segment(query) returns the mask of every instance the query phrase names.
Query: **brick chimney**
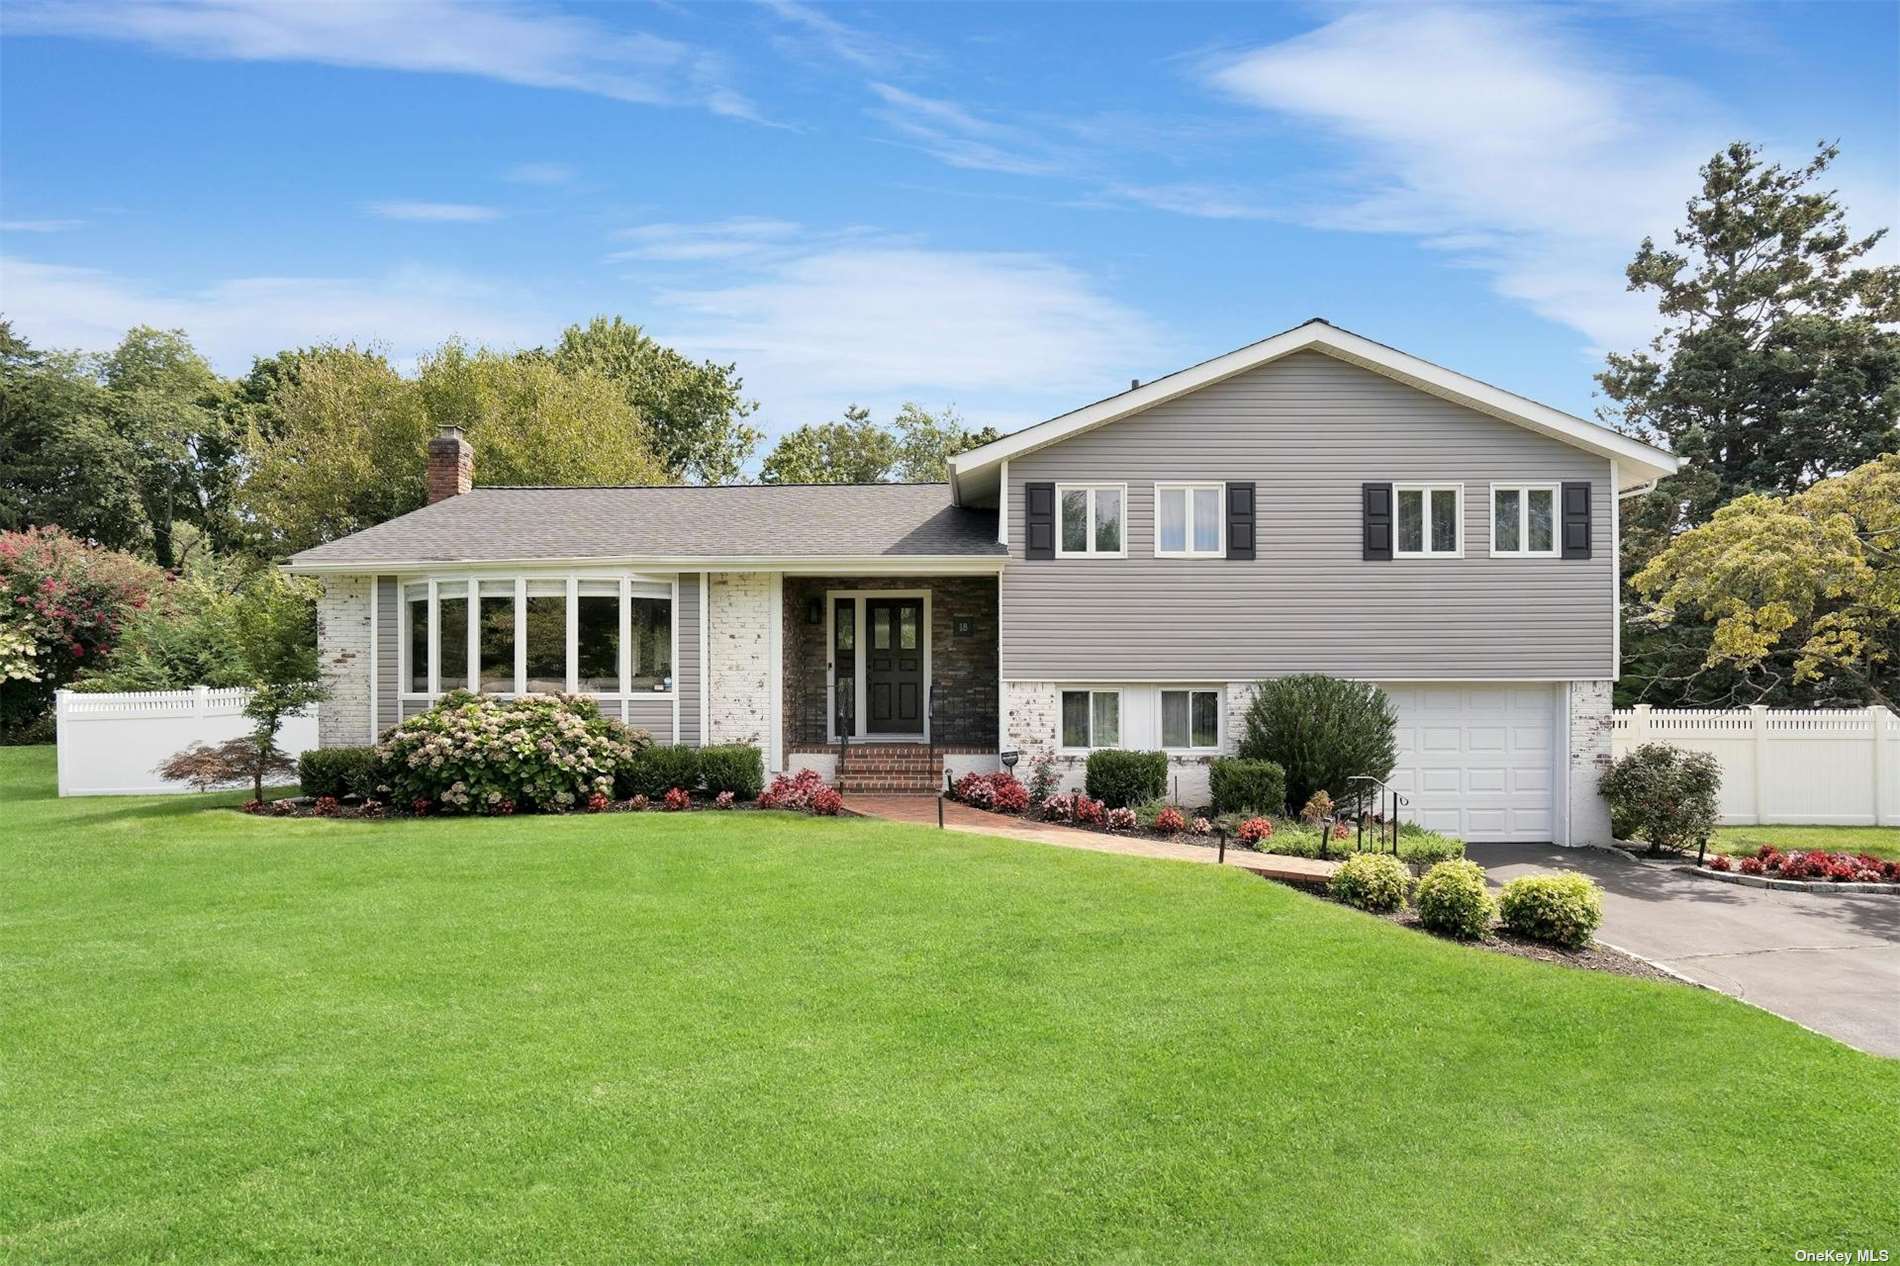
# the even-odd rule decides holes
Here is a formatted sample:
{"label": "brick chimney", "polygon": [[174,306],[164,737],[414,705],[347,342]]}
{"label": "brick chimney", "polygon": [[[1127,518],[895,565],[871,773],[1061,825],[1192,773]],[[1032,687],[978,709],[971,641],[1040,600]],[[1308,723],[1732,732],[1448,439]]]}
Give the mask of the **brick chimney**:
{"label": "brick chimney", "polygon": [[436,437],[427,442],[427,503],[434,504],[444,499],[468,492],[472,485],[474,450],[465,440],[460,427],[444,426]]}

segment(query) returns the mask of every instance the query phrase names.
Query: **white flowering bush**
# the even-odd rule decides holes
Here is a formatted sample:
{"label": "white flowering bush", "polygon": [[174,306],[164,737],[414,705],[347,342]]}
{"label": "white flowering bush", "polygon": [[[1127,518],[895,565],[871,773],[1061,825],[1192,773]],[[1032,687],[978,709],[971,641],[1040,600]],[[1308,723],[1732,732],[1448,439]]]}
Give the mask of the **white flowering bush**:
{"label": "white flowering bush", "polygon": [[596,702],[583,696],[548,695],[503,699],[457,691],[445,696],[435,707],[388,732],[376,747],[378,792],[383,798],[410,805],[419,811],[501,814],[523,811],[564,812],[585,804],[595,795],[612,797],[615,775],[651,742],[647,735],[601,715]]}

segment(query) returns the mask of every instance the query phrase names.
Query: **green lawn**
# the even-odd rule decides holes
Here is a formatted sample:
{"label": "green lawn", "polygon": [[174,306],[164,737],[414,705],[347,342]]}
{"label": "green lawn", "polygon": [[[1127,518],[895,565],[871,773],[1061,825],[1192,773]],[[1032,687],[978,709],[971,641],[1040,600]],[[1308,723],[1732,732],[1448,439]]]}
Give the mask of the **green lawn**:
{"label": "green lawn", "polygon": [[1899,1247],[1900,1064],[1863,1055],[1712,992],[1562,969],[1444,943],[1227,869],[1140,860],[882,824],[749,814],[357,823],[255,819],[210,806],[243,797],[54,800],[49,750],[0,750],[0,1257],[23,1261],[228,1260],[818,1261],[1787,1262],[1798,1247]]}
{"label": "green lawn", "polygon": [[1753,854],[1762,844],[1773,844],[1784,851],[1817,849],[1855,854],[1865,852],[1885,859],[1900,859],[1900,827],[1784,825],[1720,827],[1711,845],[1718,850],[1732,854]]}

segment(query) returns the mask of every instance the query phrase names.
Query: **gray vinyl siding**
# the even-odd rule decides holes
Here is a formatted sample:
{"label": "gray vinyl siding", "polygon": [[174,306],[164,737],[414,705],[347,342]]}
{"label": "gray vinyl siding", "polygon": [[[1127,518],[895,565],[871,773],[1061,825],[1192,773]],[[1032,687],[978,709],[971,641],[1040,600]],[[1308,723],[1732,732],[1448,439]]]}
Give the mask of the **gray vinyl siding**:
{"label": "gray vinyl siding", "polygon": [[681,573],[678,578],[677,634],[679,643],[674,649],[676,690],[679,695],[679,742],[691,745],[701,745],[703,741],[700,694],[703,669],[700,660],[701,608],[700,577],[699,573]]}
{"label": "gray vinyl siding", "polygon": [[382,731],[399,723],[402,718],[400,707],[400,613],[398,584],[394,577],[378,577],[375,581],[376,626],[378,631],[378,645],[376,649],[376,709],[375,728],[379,736]]}
{"label": "gray vinyl siding", "polygon": [[669,744],[673,743],[673,699],[669,696],[660,696],[652,698],[634,697],[627,702],[626,723],[635,728],[646,731],[657,744]]}
{"label": "gray vinyl siding", "polygon": [[[1010,461],[1007,507],[1010,560],[1000,579],[1003,678],[1018,680],[1236,680],[1304,671],[1383,679],[1609,678],[1615,675],[1611,465],[1610,461],[1309,350]],[[1154,483],[1178,480],[1253,480],[1257,485],[1256,561],[1154,559]],[[1023,486],[1035,480],[1127,482],[1126,559],[1024,559]],[[1464,483],[1464,558],[1362,562],[1361,483],[1369,481]],[[1491,558],[1490,484],[1566,480],[1592,484],[1592,557],[1587,560]]]}

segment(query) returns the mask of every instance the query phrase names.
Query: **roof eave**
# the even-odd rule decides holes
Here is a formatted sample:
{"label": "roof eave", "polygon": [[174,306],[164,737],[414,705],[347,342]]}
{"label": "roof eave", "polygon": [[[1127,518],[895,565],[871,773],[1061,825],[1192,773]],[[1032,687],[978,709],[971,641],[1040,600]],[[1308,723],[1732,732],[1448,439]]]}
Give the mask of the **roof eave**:
{"label": "roof eave", "polygon": [[797,557],[716,555],[642,556],[623,555],[540,558],[372,559],[358,558],[307,560],[293,558],[280,565],[282,572],[299,575],[384,575],[417,572],[478,571],[500,569],[623,568],[658,572],[713,571],[765,571],[791,574],[874,573],[996,574],[1002,571],[1008,556],[999,553],[968,555],[886,555]]}

